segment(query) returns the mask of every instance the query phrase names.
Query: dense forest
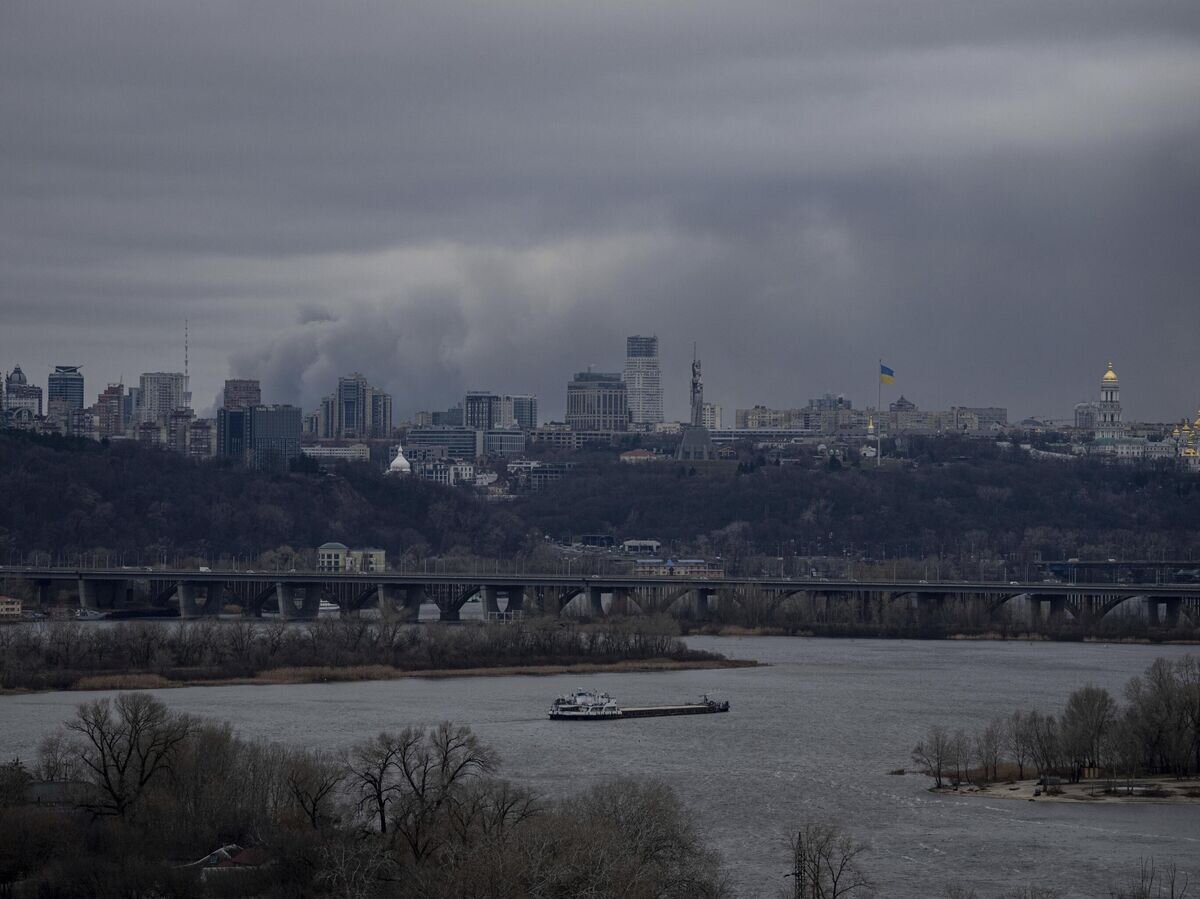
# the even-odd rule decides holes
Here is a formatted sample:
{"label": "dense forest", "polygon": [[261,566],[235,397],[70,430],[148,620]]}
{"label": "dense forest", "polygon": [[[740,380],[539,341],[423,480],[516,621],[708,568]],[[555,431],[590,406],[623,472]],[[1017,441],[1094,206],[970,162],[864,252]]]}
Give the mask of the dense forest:
{"label": "dense forest", "polygon": [[572,475],[544,490],[503,502],[486,502],[468,489],[386,478],[368,466],[342,466],[335,474],[255,472],[219,462],[197,463],[157,449],[0,432],[0,561],[17,560],[36,550],[65,554],[98,551],[141,555],[252,556],[283,546],[308,549],[329,540],[383,547],[392,559],[454,556],[521,559],[534,564],[554,558],[544,539],[591,533],[661,539],[672,553],[720,554],[728,561],[754,555],[854,555],[881,558],[1092,558],[1191,559],[1200,549],[1200,476],[1175,469],[1041,461],[982,440],[913,440],[906,461],[877,468],[803,459],[797,464],[775,464],[747,448],[738,461],[693,466],[671,463],[620,465],[613,455],[589,454]]}

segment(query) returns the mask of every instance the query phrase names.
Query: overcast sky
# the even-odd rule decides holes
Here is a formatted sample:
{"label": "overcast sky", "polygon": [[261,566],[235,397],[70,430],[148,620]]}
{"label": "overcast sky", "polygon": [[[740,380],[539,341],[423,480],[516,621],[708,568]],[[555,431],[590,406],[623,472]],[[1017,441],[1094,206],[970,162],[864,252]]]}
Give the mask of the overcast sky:
{"label": "overcast sky", "polygon": [[0,369],[18,364],[40,384],[54,363],[83,363],[90,397],[117,378],[183,367],[183,318],[190,319],[192,384],[197,408],[210,407],[226,376],[261,377],[266,401],[312,405],[352,369],[394,392],[397,415],[445,406],[470,387],[540,394],[543,417],[561,416],[569,374],[588,365],[619,371],[627,334],[660,336],[668,417],[684,416],[693,340],[703,358],[707,398],[725,406],[798,405],[827,391],[874,405],[879,356],[898,372],[883,401],[903,393],[921,406],[1008,405],[1011,415],[1069,416],[1073,402],[1095,396],[1107,360],[1117,364],[1127,417],[1165,420],[1196,412],[1200,397],[1200,4],[1194,0],[841,0],[625,2],[148,2],[2,0],[0,25]]}

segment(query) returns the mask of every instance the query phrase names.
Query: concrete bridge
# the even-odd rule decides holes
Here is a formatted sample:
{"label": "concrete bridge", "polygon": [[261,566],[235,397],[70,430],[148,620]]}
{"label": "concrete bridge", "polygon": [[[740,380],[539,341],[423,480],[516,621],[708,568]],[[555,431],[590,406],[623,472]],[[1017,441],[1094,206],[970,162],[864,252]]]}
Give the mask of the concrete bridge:
{"label": "concrete bridge", "polygon": [[1072,619],[1095,623],[1131,599],[1144,603],[1150,621],[1173,628],[1182,618],[1200,626],[1200,584],[1142,585],[1091,583],[872,580],[807,578],[735,577],[700,578],[661,576],[467,573],[334,573],[303,571],[251,571],[144,568],[80,568],[0,566],[0,577],[30,580],[43,593],[63,586],[77,591],[80,608],[102,610],[130,608],[136,592],[148,594],[151,607],[177,605],[182,618],[214,615],[227,605],[235,605],[251,617],[272,609],[285,619],[315,619],[322,600],[336,604],[343,615],[371,609],[386,617],[415,621],[424,602],[436,604],[441,621],[459,621],[462,607],[477,596],[486,613],[519,612],[528,615],[560,615],[569,610],[586,615],[667,613],[694,619],[705,619],[727,602],[770,615],[788,601],[803,602],[847,622],[875,621],[887,610],[906,609],[931,620],[957,606],[989,619],[1014,599],[1023,598],[1039,615],[1051,621]]}

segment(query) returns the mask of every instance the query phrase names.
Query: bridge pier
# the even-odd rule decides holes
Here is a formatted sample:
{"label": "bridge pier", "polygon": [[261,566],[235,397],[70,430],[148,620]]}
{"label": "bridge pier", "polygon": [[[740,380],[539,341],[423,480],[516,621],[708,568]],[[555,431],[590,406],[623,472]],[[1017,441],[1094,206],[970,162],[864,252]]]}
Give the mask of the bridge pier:
{"label": "bridge pier", "polygon": [[599,586],[588,585],[587,590],[588,608],[590,616],[597,617],[603,617],[602,591]]}
{"label": "bridge pier", "polygon": [[526,588],[520,585],[516,585],[508,587],[507,594],[508,599],[507,601],[506,612],[511,613],[523,610]]}
{"label": "bridge pier", "polygon": [[[221,588],[219,584],[208,584],[202,585],[190,582],[179,582],[176,589],[181,619],[192,619],[201,617],[216,616],[219,612],[219,603],[216,597],[219,596]],[[205,597],[202,604],[197,604],[197,589],[203,586]]]}
{"label": "bridge pier", "polygon": [[481,597],[484,615],[487,618],[494,615],[498,615],[500,611],[497,596],[498,592],[496,586],[486,585],[481,589]]}
{"label": "bridge pier", "polygon": [[424,585],[405,586],[385,583],[379,583],[377,587],[377,604],[380,615],[386,620],[392,620],[398,617],[405,622],[415,622],[419,619],[420,609],[425,597]]}
{"label": "bridge pier", "polygon": [[1165,607],[1165,616],[1164,625],[1169,628],[1175,628],[1179,625],[1182,602],[1182,597],[1167,597],[1162,602]]}
{"label": "bridge pier", "polygon": [[[319,612],[321,593],[319,584],[308,583],[298,584],[280,582],[275,584],[280,618],[287,620],[312,620],[317,618]],[[301,605],[298,609],[295,602],[297,588],[303,591],[303,596]]]}
{"label": "bridge pier", "polygon": [[696,588],[693,592],[693,606],[692,610],[696,620],[706,620],[709,616],[709,599],[712,591],[707,588]]}
{"label": "bridge pier", "polygon": [[1051,596],[1049,600],[1049,612],[1048,621],[1053,624],[1061,624],[1065,619],[1066,614],[1067,598],[1063,596]]}
{"label": "bridge pier", "polygon": [[81,609],[90,610],[99,610],[99,602],[97,594],[97,582],[80,578],[78,584],[79,604]]}
{"label": "bridge pier", "polygon": [[627,588],[615,588],[612,595],[609,612],[610,615],[630,615],[630,595],[631,591]]}
{"label": "bridge pier", "polygon": [[80,607],[87,610],[114,609],[121,608],[127,605],[128,597],[128,586],[125,580],[107,581],[96,580],[85,578],[79,578],[78,582]]}

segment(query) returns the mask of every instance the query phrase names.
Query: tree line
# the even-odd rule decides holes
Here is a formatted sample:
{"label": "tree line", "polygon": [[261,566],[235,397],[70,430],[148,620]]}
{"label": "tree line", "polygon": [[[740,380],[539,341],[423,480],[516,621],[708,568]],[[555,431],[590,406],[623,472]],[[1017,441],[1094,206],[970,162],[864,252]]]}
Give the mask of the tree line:
{"label": "tree line", "polygon": [[[671,463],[620,465],[612,454],[586,454],[570,477],[508,503],[485,503],[469,491],[411,479],[386,478],[368,465],[340,465],[335,475],[255,472],[216,461],[201,462],[134,444],[102,443],[3,431],[0,442],[0,562],[24,560],[36,551],[64,554],[100,553],[119,559],[251,557],[286,546],[308,549],[330,540],[386,548],[391,559],[414,564],[432,556],[502,558],[536,564],[550,559],[544,539],[591,533],[663,539],[670,551],[722,556],[729,568],[752,556],[877,554],[881,546],[910,558],[939,560],[947,577],[954,566],[972,573],[980,559],[1094,558],[1189,559],[1200,551],[1200,475],[1177,469],[1034,461],[1020,453],[999,451],[993,441],[952,438],[911,440],[912,464],[876,469],[733,463],[687,468]],[[757,460],[759,451],[742,446],[740,455]]]}
{"label": "tree line", "polygon": [[372,669],[377,666],[406,671],[549,665],[604,664],[633,660],[716,660],[720,655],[690,649],[677,636],[677,625],[665,619],[583,625],[546,619],[520,623],[449,628],[420,626],[379,619],[337,618],[290,624],[252,620],[120,623],[109,627],[71,621],[51,621],[32,625],[0,627],[0,688],[60,689],[74,687],[81,679],[105,675],[155,675],[169,680],[190,682],[252,676],[282,669]]}
{"label": "tree line", "polygon": [[1130,790],[1137,777],[1155,776],[1181,779],[1200,776],[1200,661],[1190,655],[1173,661],[1158,657],[1142,675],[1131,678],[1124,688],[1124,705],[1103,688],[1089,684],[1071,693],[1060,713],[1017,709],[1006,717],[997,717],[972,733],[962,729],[951,730],[941,725],[932,725],[911,752],[913,761],[933,779],[935,788],[966,783],[985,784],[1035,774],[1039,779],[1060,778],[1076,783],[1085,778],[1106,780],[1108,791]]}

